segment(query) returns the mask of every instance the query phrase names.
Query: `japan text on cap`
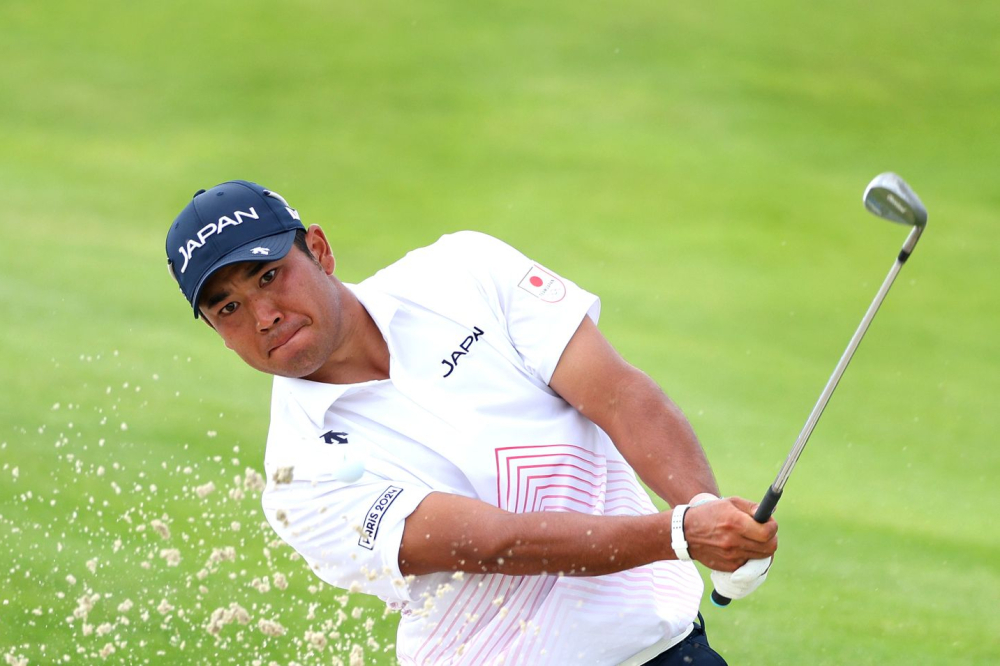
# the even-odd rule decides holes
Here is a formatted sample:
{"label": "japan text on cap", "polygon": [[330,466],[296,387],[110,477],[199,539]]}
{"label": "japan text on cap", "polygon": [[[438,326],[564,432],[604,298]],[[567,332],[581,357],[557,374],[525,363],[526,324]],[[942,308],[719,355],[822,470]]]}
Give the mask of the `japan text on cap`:
{"label": "japan text on cap", "polygon": [[200,190],[175,219],[167,235],[166,244],[168,267],[194,310],[194,316],[199,317],[198,299],[204,284],[213,273],[224,266],[244,261],[272,261],[284,257],[292,246],[296,231],[305,229],[297,212],[278,194],[249,181],[232,180],[206,190]]}

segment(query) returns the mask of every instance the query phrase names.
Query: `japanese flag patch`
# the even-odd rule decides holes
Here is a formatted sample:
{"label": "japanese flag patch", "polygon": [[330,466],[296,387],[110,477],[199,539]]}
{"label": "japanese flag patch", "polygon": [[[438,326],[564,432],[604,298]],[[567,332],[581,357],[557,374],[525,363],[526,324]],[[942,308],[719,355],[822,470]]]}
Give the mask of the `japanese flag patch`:
{"label": "japanese flag patch", "polygon": [[556,303],[562,300],[566,294],[566,288],[561,279],[536,264],[532,267],[520,282],[518,286],[533,296],[547,303]]}

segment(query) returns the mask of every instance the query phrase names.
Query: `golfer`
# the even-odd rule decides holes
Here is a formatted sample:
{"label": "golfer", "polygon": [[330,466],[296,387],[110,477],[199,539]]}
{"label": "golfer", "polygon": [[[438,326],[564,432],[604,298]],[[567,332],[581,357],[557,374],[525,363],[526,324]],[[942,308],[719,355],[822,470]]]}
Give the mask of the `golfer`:
{"label": "golfer", "polygon": [[[340,588],[376,595],[400,613],[396,653],[401,664],[594,664],[726,664],[708,645],[698,611],[704,588],[692,559],[707,566],[720,593],[741,598],[762,582],[777,544],[777,523],[756,524],[751,501],[721,498],[712,471],[687,419],[654,382],[619,356],[598,330],[599,298],[492,237],[473,232],[449,234],[352,286],[337,279],[331,245],[319,226],[304,227],[297,212],[279,195],[249,181],[230,181],[196,194],[171,225],[166,244],[169,267],[197,317],[201,317],[247,364],[274,377],[265,467],[269,480],[262,500],[268,522],[322,580]],[[674,508],[657,511],[638,479]]]}

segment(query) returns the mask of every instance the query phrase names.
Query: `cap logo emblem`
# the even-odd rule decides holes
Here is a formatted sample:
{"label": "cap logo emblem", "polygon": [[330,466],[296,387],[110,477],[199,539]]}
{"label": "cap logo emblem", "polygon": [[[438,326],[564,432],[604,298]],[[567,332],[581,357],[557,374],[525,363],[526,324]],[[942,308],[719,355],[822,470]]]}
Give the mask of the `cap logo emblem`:
{"label": "cap logo emblem", "polygon": [[286,210],[294,220],[300,221],[300,217],[296,209],[294,209],[288,205],[287,201],[278,193],[270,190],[264,190],[264,195],[277,199],[284,205]]}
{"label": "cap logo emblem", "polygon": [[231,216],[223,216],[219,218],[217,223],[210,223],[201,228],[197,233],[195,238],[190,239],[178,249],[184,259],[180,272],[184,273],[194,252],[203,246],[209,237],[220,234],[229,226],[238,226],[244,221],[244,217],[256,220],[261,219],[252,206],[248,211],[235,211]]}
{"label": "cap logo emblem", "polygon": [[270,250],[265,247],[260,246],[252,249],[250,254],[258,255],[262,255],[266,256],[270,254]]}

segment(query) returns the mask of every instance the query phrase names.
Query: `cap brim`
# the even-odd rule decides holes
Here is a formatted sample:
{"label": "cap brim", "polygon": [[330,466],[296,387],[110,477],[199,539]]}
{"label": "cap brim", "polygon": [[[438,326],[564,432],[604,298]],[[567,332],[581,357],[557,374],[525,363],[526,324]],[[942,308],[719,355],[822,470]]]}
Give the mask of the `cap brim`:
{"label": "cap brim", "polygon": [[268,262],[282,259],[289,251],[293,245],[297,229],[292,229],[274,235],[254,240],[233,250],[208,267],[198,282],[191,300],[195,318],[199,317],[200,312],[198,304],[201,292],[205,284],[214,273],[224,267],[232,264],[244,262]]}

